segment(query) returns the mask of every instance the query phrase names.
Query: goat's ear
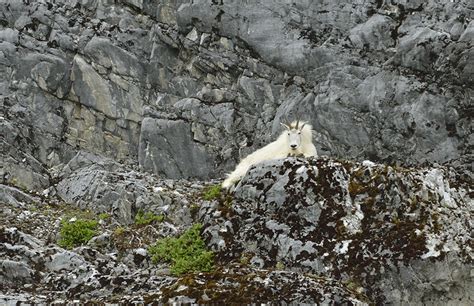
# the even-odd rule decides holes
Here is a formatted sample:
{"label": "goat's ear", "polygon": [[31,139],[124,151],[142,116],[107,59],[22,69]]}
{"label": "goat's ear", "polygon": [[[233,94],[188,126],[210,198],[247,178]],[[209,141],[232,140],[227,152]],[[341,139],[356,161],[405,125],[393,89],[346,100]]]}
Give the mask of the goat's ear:
{"label": "goat's ear", "polygon": [[290,127],[287,125],[281,122],[279,123],[288,130],[290,130]]}

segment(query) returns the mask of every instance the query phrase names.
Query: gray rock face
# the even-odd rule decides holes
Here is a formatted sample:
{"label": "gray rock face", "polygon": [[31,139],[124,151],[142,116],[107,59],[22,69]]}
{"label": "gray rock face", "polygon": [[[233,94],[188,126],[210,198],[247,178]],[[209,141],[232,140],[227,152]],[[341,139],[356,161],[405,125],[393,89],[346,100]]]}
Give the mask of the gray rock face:
{"label": "gray rock face", "polygon": [[139,172],[124,168],[112,160],[99,157],[88,153],[79,152],[64,168],[59,174],[59,181],[56,187],[51,188],[51,193],[55,193],[64,201],[78,207],[101,213],[111,213],[121,224],[133,224],[135,215],[142,209],[157,214],[169,215],[175,224],[186,225],[191,224],[190,206],[191,204],[186,195],[195,192],[192,188],[185,190],[172,190],[166,181],[159,181],[154,177],[148,177]]}
{"label": "gray rock face", "polygon": [[194,141],[190,125],[184,121],[169,120],[145,118],[142,123],[140,143],[140,152],[139,161],[143,169],[169,178],[194,177],[209,178],[213,173],[213,161],[206,151],[204,146]]}
{"label": "gray rock face", "polygon": [[[179,0],[149,1],[134,0],[32,1],[3,0],[0,9],[0,226],[0,266],[9,274],[1,276],[0,304],[20,302],[48,304],[58,298],[94,301],[121,293],[113,302],[204,302],[212,298],[187,289],[188,296],[180,297],[179,290],[187,281],[212,286],[219,280],[222,294],[230,294],[225,281],[232,277],[232,286],[249,288],[268,293],[264,298],[245,302],[277,301],[272,284],[284,287],[294,280],[299,286],[285,295],[287,301],[319,303],[322,295],[350,303],[366,302],[357,292],[365,292],[370,301],[393,301],[407,304],[436,301],[472,303],[472,271],[472,241],[467,238],[472,229],[472,188],[474,71],[474,7],[471,0],[447,1],[345,1],[201,1]],[[346,162],[329,159],[269,163],[253,169],[237,190],[234,201],[223,200],[229,207],[202,200],[202,190],[208,183],[186,179],[219,179],[236,167],[237,161],[276,138],[285,119],[305,119],[313,125],[317,152]],[[243,273],[221,268],[221,274],[192,275],[192,279],[167,277],[166,266],[151,268],[145,250],[155,239],[175,234],[190,226],[200,205],[209,244],[221,254],[221,263],[238,257],[252,265]],[[55,245],[63,213],[73,208],[111,214],[111,221],[102,221],[102,232],[80,249],[67,251]],[[137,229],[132,227],[136,215],[141,209],[166,216],[164,224]],[[307,271],[337,279],[334,292],[328,289],[327,277],[319,288]],[[346,160],[368,159],[391,166],[350,163]],[[118,242],[114,230],[119,227],[129,228]],[[306,300],[302,297],[309,286],[318,288]],[[283,267],[284,273],[272,273],[274,266]],[[400,169],[434,164],[433,168]],[[150,287],[167,289],[148,294]],[[259,284],[260,278],[269,282],[263,289]]]}
{"label": "gray rock face", "polygon": [[[97,250],[89,247],[83,247],[68,251],[60,248],[45,245],[44,241],[39,241],[36,246],[27,245],[20,237],[32,237],[14,228],[2,228],[1,234],[0,252],[3,258],[11,258],[15,260],[8,259],[2,260],[1,265],[3,271],[8,273],[2,273],[2,294],[0,298],[1,304],[20,303],[48,303],[80,299],[99,301],[120,291],[126,295],[139,294],[139,291],[152,287],[157,288],[172,282],[172,278],[153,275],[146,269],[146,265],[137,260],[138,266],[134,264],[134,260],[120,262],[113,254],[104,254]],[[134,289],[125,293],[123,287],[125,283],[135,283]],[[36,296],[35,292],[41,292],[40,296]],[[132,268],[136,273],[131,273]]]}
{"label": "gray rock face", "polygon": [[[245,257],[256,267],[267,268],[282,265],[290,269],[325,275],[356,284],[374,303],[405,303],[438,302],[472,304],[472,291],[474,284],[471,265],[474,255],[472,248],[468,246],[471,242],[472,222],[466,222],[474,209],[472,200],[467,196],[471,187],[467,185],[455,187],[454,174],[443,168],[419,169],[392,168],[367,161],[361,164],[354,164],[326,159],[308,160],[289,158],[282,160],[270,161],[254,166],[236,187],[231,206],[221,206],[216,202],[201,208],[200,217],[205,227],[204,234],[213,250],[217,251],[222,260],[229,261]],[[431,286],[426,283],[440,284]]]}
{"label": "gray rock face", "polygon": [[[140,163],[143,169],[171,178],[198,178],[219,177],[233,168],[239,159],[272,140],[279,131],[279,122],[286,117],[302,117],[310,122],[316,130],[315,142],[319,152],[337,157],[375,160],[392,164],[449,163],[471,174],[472,147],[470,105],[473,99],[472,5],[467,0],[452,2],[370,2],[334,1],[292,3],[285,1],[263,5],[244,2],[194,1],[181,0],[152,4],[145,1],[123,1],[115,4],[99,1],[48,4],[37,1],[28,6],[18,1],[7,1],[3,9],[0,47],[2,119],[2,128],[4,137],[6,182],[22,180],[28,188],[40,190],[48,185],[46,174],[16,158],[23,154],[46,168],[66,163],[81,149],[129,163]],[[164,137],[171,137],[175,146],[163,146]]]}
{"label": "gray rock face", "polygon": [[[2,257],[21,249],[21,253],[14,257],[23,259],[23,263],[3,259],[0,264],[4,273],[0,279],[5,286],[0,299],[2,303],[22,303],[41,302],[54,303],[71,301],[80,299],[101,302],[130,303],[157,302],[164,303],[205,302],[224,303],[237,302],[248,303],[264,301],[269,302],[285,301],[303,303],[349,303],[353,305],[368,305],[363,295],[355,293],[336,281],[319,277],[310,277],[287,271],[271,271],[237,266],[229,267],[210,273],[202,273],[179,278],[156,274],[157,268],[146,269],[146,265],[149,260],[145,250],[136,249],[133,258],[120,260],[112,254],[104,254],[94,248],[86,247],[77,248],[72,251],[67,251],[57,248],[44,246],[42,242],[33,249],[19,241],[15,241],[16,237],[26,235],[14,228],[9,228],[0,233],[4,239],[0,245]],[[37,297],[30,293],[29,289],[44,293]],[[235,291],[236,287],[241,287],[244,291]]]}

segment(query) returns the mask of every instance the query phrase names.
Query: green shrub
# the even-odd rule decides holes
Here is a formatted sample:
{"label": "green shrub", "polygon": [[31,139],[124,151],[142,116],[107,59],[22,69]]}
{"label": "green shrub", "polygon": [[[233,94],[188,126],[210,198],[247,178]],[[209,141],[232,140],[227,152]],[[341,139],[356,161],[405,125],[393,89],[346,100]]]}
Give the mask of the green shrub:
{"label": "green shrub", "polygon": [[219,198],[219,197],[221,194],[222,189],[221,185],[212,185],[214,186],[209,186],[205,188],[202,195],[203,199],[209,201]]}
{"label": "green shrub", "polygon": [[144,212],[140,210],[136,215],[135,218],[135,224],[140,225],[146,225],[156,221],[157,222],[161,222],[164,220],[164,216],[162,215],[155,215],[154,213],[150,212],[148,212],[144,213]]}
{"label": "green shrub", "polygon": [[86,243],[97,234],[97,229],[98,223],[96,220],[78,219],[71,221],[66,220],[62,218],[61,223],[60,238],[58,242],[58,245],[65,248],[70,249],[74,247],[82,245]]}
{"label": "green shrub", "polygon": [[171,272],[176,275],[179,275],[188,272],[200,272],[213,270],[213,252],[205,250],[205,244],[200,235],[200,232],[202,228],[202,224],[195,224],[178,238],[166,238],[157,241],[154,245],[150,246],[148,250],[151,256],[153,264],[162,261],[171,263]]}

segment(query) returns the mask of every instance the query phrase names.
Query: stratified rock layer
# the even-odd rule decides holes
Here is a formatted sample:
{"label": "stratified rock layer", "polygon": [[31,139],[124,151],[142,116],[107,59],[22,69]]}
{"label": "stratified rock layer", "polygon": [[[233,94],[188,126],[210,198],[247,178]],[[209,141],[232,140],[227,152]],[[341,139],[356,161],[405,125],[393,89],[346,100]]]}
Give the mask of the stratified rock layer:
{"label": "stratified rock layer", "polygon": [[320,153],[343,158],[366,159],[393,164],[448,163],[472,176],[472,110],[474,75],[473,29],[474,11],[471,1],[356,1],[309,1],[302,3],[287,1],[270,2],[264,5],[242,1],[119,1],[25,2],[9,0],[2,2],[0,20],[0,86],[3,175],[5,181],[40,191],[49,185],[47,169],[67,162],[81,149],[123,162],[140,164],[141,169],[168,178],[217,178],[233,168],[238,160],[273,139],[279,131],[281,121],[298,117],[308,120],[316,130],[315,143]]}

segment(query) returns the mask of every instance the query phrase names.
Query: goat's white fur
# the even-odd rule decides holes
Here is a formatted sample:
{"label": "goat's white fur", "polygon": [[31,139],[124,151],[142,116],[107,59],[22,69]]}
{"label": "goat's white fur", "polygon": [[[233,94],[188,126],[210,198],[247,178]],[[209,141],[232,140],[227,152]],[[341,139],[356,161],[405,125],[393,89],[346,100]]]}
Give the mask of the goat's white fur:
{"label": "goat's white fur", "polygon": [[306,157],[314,156],[317,157],[317,152],[315,147],[312,142],[312,127],[305,122],[299,121],[294,121],[289,125],[281,124],[287,128],[275,141],[250,154],[241,161],[233,172],[229,174],[222,184],[222,187],[228,189],[241,179],[246,173],[251,166],[266,160],[284,158],[290,156],[298,156],[302,155]]}

